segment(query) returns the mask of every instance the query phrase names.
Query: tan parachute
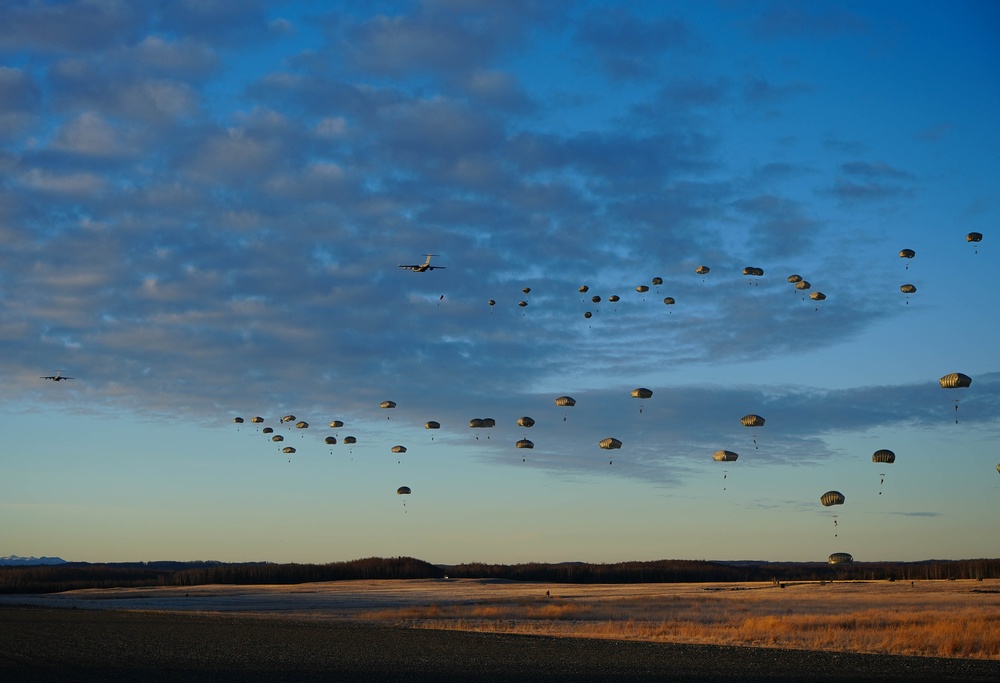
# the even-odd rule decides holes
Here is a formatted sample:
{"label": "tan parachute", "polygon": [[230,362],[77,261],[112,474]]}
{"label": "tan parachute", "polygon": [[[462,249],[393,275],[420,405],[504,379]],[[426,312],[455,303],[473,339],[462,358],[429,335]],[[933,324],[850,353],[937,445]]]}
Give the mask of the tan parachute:
{"label": "tan parachute", "polygon": [[848,553],[841,552],[837,552],[830,555],[828,559],[828,564],[834,564],[849,563],[853,562],[853,557]]}
{"label": "tan parachute", "polygon": [[835,505],[841,505],[845,503],[846,498],[841,492],[832,490],[823,494],[820,499],[822,504],[827,507]]}
{"label": "tan parachute", "polygon": [[714,461],[721,462],[735,462],[739,457],[737,453],[726,450],[717,450],[712,456]]}

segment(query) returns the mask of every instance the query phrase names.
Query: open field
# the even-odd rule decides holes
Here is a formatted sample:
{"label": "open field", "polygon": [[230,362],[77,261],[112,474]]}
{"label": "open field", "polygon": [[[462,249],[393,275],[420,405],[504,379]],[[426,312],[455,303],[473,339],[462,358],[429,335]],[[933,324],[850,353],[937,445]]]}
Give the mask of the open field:
{"label": "open field", "polygon": [[787,583],[784,588],[768,583],[714,584],[548,584],[465,579],[451,580],[352,581],[277,586],[207,586],[69,591],[55,595],[0,595],[0,604],[217,614],[380,625],[401,628],[437,629],[624,640],[977,659],[1000,661],[1000,580],[960,581]]}

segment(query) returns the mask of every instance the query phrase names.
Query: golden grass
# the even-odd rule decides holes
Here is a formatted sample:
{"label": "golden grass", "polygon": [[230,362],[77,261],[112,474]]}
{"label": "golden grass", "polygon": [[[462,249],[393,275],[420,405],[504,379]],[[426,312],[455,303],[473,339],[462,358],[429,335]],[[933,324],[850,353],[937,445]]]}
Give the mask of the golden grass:
{"label": "golden grass", "polygon": [[762,591],[755,595],[719,594],[630,598],[603,600],[545,598],[498,600],[482,603],[433,604],[371,610],[354,615],[356,619],[386,622],[405,627],[683,643],[950,657],[1000,660],[1000,597],[952,593],[948,597],[915,591],[909,595],[894,590],[889,596],[879,595],[879,586],[873,585],[866,590],[800,592],[792,598],[791,591]]}

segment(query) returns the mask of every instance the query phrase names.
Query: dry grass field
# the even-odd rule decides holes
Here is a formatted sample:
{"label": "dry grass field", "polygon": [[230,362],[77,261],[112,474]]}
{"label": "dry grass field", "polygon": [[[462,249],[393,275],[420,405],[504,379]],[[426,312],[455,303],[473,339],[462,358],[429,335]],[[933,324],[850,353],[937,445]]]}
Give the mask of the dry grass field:
{"label": "dry grass field", "polygon": [[836,582],[791,582],[782,587],[768,583],[720,584],[643,584],[613,585],[545,584],[463,579],[457,580],[349,581],[289,586],[211,586],[73,591],[52,595],[0,595],[0,603],[88,608],[226,614],[375,623],[398,627],[646,641],[1000,660],[1000,581]]}

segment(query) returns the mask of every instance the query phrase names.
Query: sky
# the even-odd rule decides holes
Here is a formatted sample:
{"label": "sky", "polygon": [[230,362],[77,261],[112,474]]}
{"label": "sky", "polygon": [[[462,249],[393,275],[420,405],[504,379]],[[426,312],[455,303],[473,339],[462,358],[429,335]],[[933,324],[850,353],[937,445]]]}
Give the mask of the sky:
{"label": "sky", "polygon": [[[821,561],[837,551],[867,562],[997,557],[1000,534],[1000,319],[995,295],[1000,287],[1000,5],[994,2],[565,2],[452,0],[348,2],[33,0],[0,5],[0,427],[0,555],[57,556],[76,561],[206,560],[320,563],[408,555],[434,563],[607,562],[665,559]],[[968,388],[942,389],[938,378],[957,371],[974,379]],[[892,465],[874,465],[871,453],[888,447],[897,457]],[[829,489],[845,494],[841,507],[819,504]],[[445,268],[419,273],[396,267],[425,262]],[[496,427],[470,430],[469,420],[488,416]],[[741,426],[747,413],[766,418],[762,428]],[[740,454],[736,462],[714,462],[718,449]],[[795,273],[812,285],[805,293],[787,281]],[[623,442],[615,452],[597,446],[607,436]]]}

